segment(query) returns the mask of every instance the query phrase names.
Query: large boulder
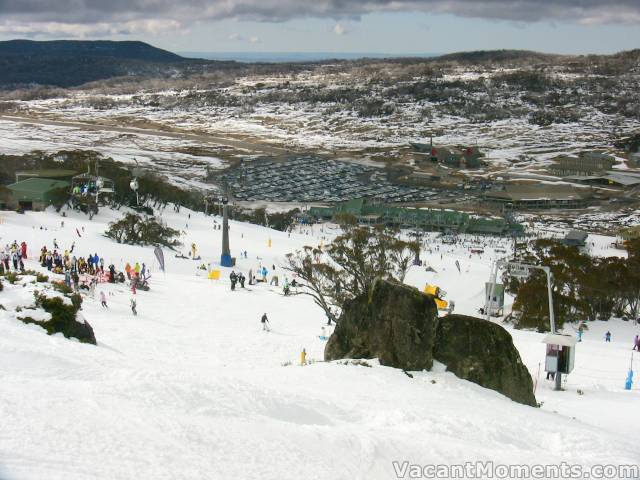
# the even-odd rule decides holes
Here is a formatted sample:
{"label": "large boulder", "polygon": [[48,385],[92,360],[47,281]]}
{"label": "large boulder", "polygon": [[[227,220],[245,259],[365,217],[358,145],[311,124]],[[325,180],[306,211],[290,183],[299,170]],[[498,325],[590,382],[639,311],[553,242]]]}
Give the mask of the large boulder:
{"label": "large boulder", "polygon": [[509,333],[499,325],[473,317],[453,314],[439,319],[433,355],[434,359],[446,365],[447,369],[459,377],[499,392],[517,402],[532,406],[537,405],[533,390],[531,375],[523,363]]}
{"label": "large boulder", "polygon": [[334,332],[325,347],[325,361],[346,358],[378,358],[381,364],[407,370],[416,370],[431,369],[433,362],[433,352],[438,316],[437,309],[433,299],[412,287],[385,280],[381,280],[376,283],[370,296],[364,295],[347,302]]}

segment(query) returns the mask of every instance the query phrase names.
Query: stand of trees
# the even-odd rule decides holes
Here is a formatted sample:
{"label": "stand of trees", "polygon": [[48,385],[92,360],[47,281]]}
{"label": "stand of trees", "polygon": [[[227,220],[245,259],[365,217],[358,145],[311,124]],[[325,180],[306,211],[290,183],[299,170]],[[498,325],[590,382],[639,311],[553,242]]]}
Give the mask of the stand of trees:
{"label": "stand of trees", "polygon": [[[559,328],[566,322],[578,322],[588,320],[607,320],[612,317],[637,319],[640,308],[640,240],[633,240],[626,244],[627,258],[614,257],[594,258],[574,247],[570,247],[553,240],[541,239],[530,243],[526,251],[518,254],[518,261],[550,266],[552,274],[552,287],[556,324]],[[549,331],[548,303],[546,277],[542,271],[533,271],[530,277],[523,279],[513,278],[506,272],[503,279],[507,291],[515,296],[513,321],[516,327],[525,328],[535,328],[541,331]]]}
{"label": "stand of trees", "polygon": [[115,240],[119,243],[138,245],[144,245],[165,246],[171,248],[175,248],[181,244],[179,240],[180,232],[164,225],[154,218],[150,217],[144,218],[137,214],[127,213],[122,219],[116,222],[111,222],[108,229],[105,233],[106,236]]}
{"label": "stand of trees", "polygon": [[413,260],[419,253],[419,243],[412,241],[405,241],[398,238],[397,231],[378,226],[369,228],[343,225],[344,232],[328,245],[315,247],[306,246],[301,250],[288,254],[285,269],[295,274],[302,287],[293,293],[309,295],[324,311],[330,321],[336,321],[345,302],[363,294],[370,294],[377,279],[391,279],[402,283]]}

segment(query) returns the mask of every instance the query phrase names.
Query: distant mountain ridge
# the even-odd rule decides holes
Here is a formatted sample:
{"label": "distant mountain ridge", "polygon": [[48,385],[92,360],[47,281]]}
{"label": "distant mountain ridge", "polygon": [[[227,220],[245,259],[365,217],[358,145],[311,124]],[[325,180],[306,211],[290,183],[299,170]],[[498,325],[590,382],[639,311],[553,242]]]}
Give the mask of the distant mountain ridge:
{"label": "distant mountain ridge", "polygon": [[12,87],[37,84],[64,87],[76,86],[93,81],[126,75],[140,75],[160,73],[172,64],[177,66],[194,61],[139,41],[85,41],[65,40],[47,41],[11,40],[0,42],[0,86]]}
{"label": "distant mountain ridge", "polygon": [[107,41],[103,40],[95,41],[60,40],[48,41],[15,40],[0,41],[0,56],[19,55],[37,56],[42,55],[52,55],[58,57],[69,56],[76,57],[91,56],[108,57],[155,62],[177,62],[187,60],[174,53],[154,47],[141,41]]}

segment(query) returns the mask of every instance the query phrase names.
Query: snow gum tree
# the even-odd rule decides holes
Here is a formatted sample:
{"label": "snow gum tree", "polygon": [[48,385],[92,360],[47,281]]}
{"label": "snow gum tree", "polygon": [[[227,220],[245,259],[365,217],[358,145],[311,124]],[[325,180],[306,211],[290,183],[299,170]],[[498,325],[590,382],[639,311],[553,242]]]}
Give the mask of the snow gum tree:
{"label": "snow gum tree", "polygon": [[378,226],[369,228],[346,224],[342,226],[345,232],[328,245],[315,247],[307,246],[302,249],[287,255],[287,262],[284,268],[295,275],[302,287],[291,293],[311,296],[316,304],[322,308],[330,321],[336,321],[345,302],[361,295],[370,295],[377,279],[387,279],[403,282],[414,258],[419,255],[419,244],[414,241],[406,241],[400,238],[397,231]]}

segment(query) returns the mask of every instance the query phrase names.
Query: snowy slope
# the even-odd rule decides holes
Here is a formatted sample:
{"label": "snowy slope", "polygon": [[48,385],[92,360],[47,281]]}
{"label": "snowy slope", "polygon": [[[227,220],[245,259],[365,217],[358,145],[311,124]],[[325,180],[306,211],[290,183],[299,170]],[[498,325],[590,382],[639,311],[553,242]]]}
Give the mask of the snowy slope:
{"label": "snowy slope", "polygon": [[[91,221],[72,212],[64,220],[56,213],[1,214],[0,243],[26,239],[32,253],[55,239],[65,249],[75,240],[78,255],[96,253],[119,266],[128,261],[143,261],[152,267],[151,292],[137,292],[139,316],[133,317],[129,309],[130,292],[121,285],[100,286],[108,294],[109,309],[103,309],[95,299],[85,298],[83,313],[96,332],[98,347],[46,334],[39,327],[16,322],[8,312],[0,310],[0,479],[5,480],[30,479],[300,479],[396,479],[391,462],[407,460],[421,464],[490,460],[501,463],[629,464],[640,459],[640,450],[631,423],[640,390],[622,390],[635,328],[622,322],[593,325],[578,348],[576,372],[569,377],[565,392],[553,392],[541,373],[536,397],[544,403],[540,410],[523,406],[438,369],[409,376],[371,361],[371,367],[321,362],[324,343],[317,338],[324,321],[322,312],[305,297],[283,297],[276,287],[252,286],[250,291],[230,291],[225,270],[219,283],[197,274],[196,262],[178,259],[166,250],[167,274],[158,273],[151,248],[118,245],[102,236],[107,223],[121,214],[104,209]],[[423,252],[438,274],[412,269],[408,281],[420,287],[432,280],[447,290],[462,313],[474,313],[480,304],[493,250],[471,258],[461,245],[446,251]],[[317,227],[289,236],[265,228],[231,222],[232,254],[247,250],[249,259],[237,261],[245,272],[262,262],[270,270],[287,251],[331,237],[334,231]],[[185,230],[185,247],[195,241],[206,263],[217,260],[221,233],[212,229],[215,218],[167,210],[162,215],[170,225]],[[539,333],[511,331],[524,360],[535,377],[544,352]],[[8,304],[21,294],[17,287],[0,292],[0,304]],[[302,367],[297,364],[302,347],[316,363]],[[259,318],[266,311],[273,331],[262,333]],[[609,328],[614,342],[604,345],[601,336]],[[461,261],[461,273],[454,267],[455,259]]]}

